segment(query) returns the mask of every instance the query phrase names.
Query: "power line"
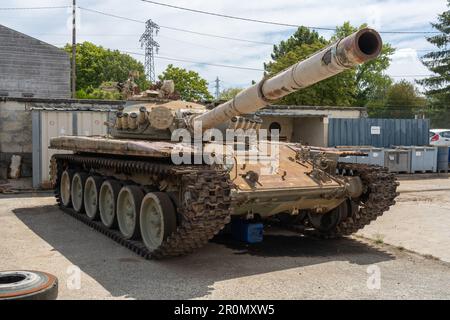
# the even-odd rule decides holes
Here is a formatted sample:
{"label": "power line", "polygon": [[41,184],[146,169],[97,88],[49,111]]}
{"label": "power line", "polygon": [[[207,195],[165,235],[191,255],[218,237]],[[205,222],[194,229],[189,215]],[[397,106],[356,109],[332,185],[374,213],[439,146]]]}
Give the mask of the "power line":
{"label": "power line", "polygon": [[[183,59],[180,59],[162,56],[156,56],[155,54],[155,58],[158,59],[173,61],[191,63],[202,65],[206,65],[210,66],[228,68],[244,70],[255,71],[263,72],[266,70],[254,68],[249,67],[245,67],[229,65],[210,63],[202,62]],[[145,56],[143,53],[134,52],[126,51],[121,51],[121,52],[134,55]]]}
{"label": "power line", "polygon": [[41,10],[60,9],[64,9],[71,8],[71,6],[49,6],[45,7],[0,7],[0,11],[10,11],[27,10]]}
{"label": "power line", "polygon": [[[231,37],[226,36],[200,32],[190,30],[186,29],[167,26],[160,25],[160,28],[176,31],[193,34],[198,35],[209,37],[218,38],[235,41],[251,43],[272,46],[276,44],[271,43],[246,39]],[[146,22],[143,21],[126,17],[95,10],[82,7],[79,7],[79,9],[89,12],[120,19],[143,24]]]}
{"label": "power line", "polygon": [[134,19],[126,17],[113,14],[100,11],[83,7],[79,6],[79,9],[86,11],[103,15],[116,18],[133,22],[145,24],[145,21],[141,20]]}
{"label": "power line", "polygon": [[426,75],[422,74],[423,75],[390,75],[390,77],[397,78],[409,78],[426,77],[430,77],[434,76],[430,74],[428,75]]}
{"label": "power line", "polygon": [[[296,28],[301,27],[301,25],[291,24],[279,22],[262,20],[236,16],[228,15],[206,11],[195,9],[177,6],[149,0],[142,0],[140,1],[155,5],[167,7],[174,9],[182,10],[201,14],[210,15],[218,17],[239,20],[258,23],[290,27]],[[379,33],[390,34],[439,34],[439,32],[427,31],[383,31]],[[321,27],[309,26],[305,26],[306,28],[318,30],[331,31],[336,31],[336,28]]]}
{"label": "power line", "polygon": [[[140,0],[143,2],[165,7],[197,13],[215,16],[219,17],[232,19],[258,23],[276,25],[281,26],[292,27],[296,28],[301,27],[298,25],[290,24],[278,22],[261,20],[248,18],[234,16],[222,14],[210,12],[205,11],[172,5],[162,3],[154,1],[144,0]],[[308,28],[327,31],[334,31],[336,28],[314,27],[306,27]]]}
{"label": "power line", "polygon": [[[301,25],[291,24],[279,22],[262,20],[228,15],[194,9],[172,5],[148,0],[142,0],[140,1],[155,5],[202,14],[210,15],[225,18],[258,23],[282,26],[296,28],[301,27]],[[269,45],[274,45],[268,43],[248,40],[236,38],[221,36],[198,32],[188,30],[179,28],[167,27],[163,27],[168,29],[202,35],[206,36],[219,37],[232,40],[250,42]],[[6,7],[0,8],[0,11],[17,10],[37,10],[60,9],[72,8],[69,6],[47,6],[45,7]],[[129,18],[82,7],[79,7],[79,9],[126,20],[141,23],[145,23],[145,21]],[[383,34],[440,34],[440,32],[432,31],[379,31]],[[310,29],[328,31],[336,31],[336,28],[311,26],[303,26]]]}
{"label": "power line", "polygon": [[[207,65],[211,66],[227,68],[255,71],[263,72],[266,70],[256,68],[228,65],[211,63],[195,61],[191,60],[175,58],[163,56],[155,56],[155,58],[165,60],[181,62],[192,63],[203,65]],[[434,75],[428,75],[422,74],[424,75],[387,75],[387,76],[395,78],[421,77],[429,77]],[[141,56],[145,56],[146,55],[142,53],[120,50],[118,50],[124,53]]]}

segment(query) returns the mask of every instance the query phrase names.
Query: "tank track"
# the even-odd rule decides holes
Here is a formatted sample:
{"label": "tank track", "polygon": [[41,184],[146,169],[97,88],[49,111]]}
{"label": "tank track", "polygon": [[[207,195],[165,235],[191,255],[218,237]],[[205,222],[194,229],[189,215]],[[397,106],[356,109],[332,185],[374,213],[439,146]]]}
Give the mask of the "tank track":
{"label": "tank track", "polygon": [[[308,236],[325,239],[332,239],[347,236],[354,234],[368,225],[375,221],[396,204],[395,199],[400,195],[397,191],[399,184],[397,181],[395,174],[389,173],[386,168],[376,166],[353,164],[339,163],[338,168],[339,174],[343,176],[359,176],[365,186],[365,190],[358,204],[354,203],[351,205],[359,205],[357,211],[346,217],[332,230],[328,232],[322,232],[315,229],[311,229],[303,225],[294,225],[278,224],[282,227],[302,234]],[[310,224],[306,219],[306,225]]]}
{"label": "tank track", "polygon": [[[52,165],[55,175],[55,197],[60,208],[66,213],[139,255],[148,260],[187,255],[204,246],[230,222],[232,209],[231,189],[232,185],[228,173],[216,167],[204,166],[176,167],[172,165],[140,161],[132,161],[73,155],[54,155]],[[142,173],[157,176],[159,180],[170,176],[180,180],[180,192],[190,192],[190,199],[183,202],[182,207],[177,209],[181,220],[176,230],[157,250],[151,251],[140,241],[133,241],[125,239],[119,231],[108,229],[99,221],[92,221],[85,215],[77,213],[73,210],[62,205],[60,193],[60,177],[68,164],[86,168],[87,170],[104,168],[113,169],[117,173],[125,173],[132,174]]]}

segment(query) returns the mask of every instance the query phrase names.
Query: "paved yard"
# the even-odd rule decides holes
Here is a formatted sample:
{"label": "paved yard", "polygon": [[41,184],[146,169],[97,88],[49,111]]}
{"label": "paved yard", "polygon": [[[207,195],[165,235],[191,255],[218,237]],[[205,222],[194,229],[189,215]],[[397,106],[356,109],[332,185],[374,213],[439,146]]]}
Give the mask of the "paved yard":
{"label": "paved yard", "polygon": [[[51,197],[0,197],[0,269],[35,269],[50,272],[60,277],[60,299],[306,299],[337,298],[350,299],[379,299],[383,298],[402,299],[450,299],[450,186],[450,180],[404,181],[400,190],[405,192],[394,209],[354,238],[331,241],[322,241],[303,238],[293,234],[270,229],[263,244],[248,246],[236,243],[226,238],[220,238],[192,256],[157,262],[144,260],[58,210]],[[369,289],[367,283],[370,276],[369,271],[379,270],[381,277],[381,289]],[[81,268],[81,287],[74,286],[74,266]],[[437,189],[442,191],[422,191],[425,189]],[[431,255],[443,261],[439,261],[425,255]],[[367,240],[361,237],[377,240]]]}

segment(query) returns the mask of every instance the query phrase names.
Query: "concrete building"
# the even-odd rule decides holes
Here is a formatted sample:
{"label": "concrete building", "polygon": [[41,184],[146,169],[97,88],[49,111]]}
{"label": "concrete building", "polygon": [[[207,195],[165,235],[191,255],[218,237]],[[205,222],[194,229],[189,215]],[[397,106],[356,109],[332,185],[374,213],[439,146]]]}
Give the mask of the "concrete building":
{"label": "concrete building", "polygon": [[328,127],[329,119],[335,118],[350,119],[355,119],[367,117],[367,112],[365,108],[328,107],[292,106],[278,106],[274,105],[266,108],[256,113],[264,122],[262,128],[267,130],[274,129],[280,130],[280,135],[282,140],[290,142],[296,142],[306,144],[313,146],[324,147],[328,147]]}
{"label": "concrete building", "polygon": [[70,98],[71,94],[70,89],[70,58],[68,54],[62,50],[56,47],[1,25],[0,27],[0,96],[7,97],[24,97],[43,98],[47,99],[52,98]]}
{"label": "concrete building", "polygon": [[123,101],[102,101],[59,99],[19,98],[0,98],[0,180],[5,180],[9,178],[11,173],[10,167],[14,157],[20,156],[20,173],[17,175],[21,178],[34,178],[34,187],[39,187],[48,181],[49,161],[54,151],[48,149],[49,139],[62,135],[97,135],[106,133],[104,122],[110,120],[118,106],[123,105]]}
{"label": "concrete building", "polygon": [[58,48],[4,26],[0,24],[0,164],[0,179],[7,179],[12,156],[20,156],[20,177],[31,177],[32,173],[32,116],[27,107],[27,99],[67,99],[71,97],[70,86],[70,59],[67,53]]}

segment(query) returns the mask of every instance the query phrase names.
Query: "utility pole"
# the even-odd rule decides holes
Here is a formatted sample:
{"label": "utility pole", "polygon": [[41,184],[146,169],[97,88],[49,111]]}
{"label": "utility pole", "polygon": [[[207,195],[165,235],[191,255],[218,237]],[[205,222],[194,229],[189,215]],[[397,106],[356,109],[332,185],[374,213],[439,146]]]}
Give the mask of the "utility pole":
{"label": "utility pole", "polygon": [[159,51],[159,45],[154,38],[154,37],[158,35],[160,28],[158,25],[151,20],[146,21],[146,29],[144,33],[140,39],[141,47],[145,49],[145,69],[148,80],[154,85],[156,81],[155,60],[155,53],[157,54]]}
{"label": "utility pole", "polygon": [[218,102],[220,95],[220,82],[221,82],[218,76],[217,79],[215,81],[216,85],[215,88],[216,92],[215,90],[216,99]]}
{"label": "utility pole", "polygon": [[72,35],[72,60],[71,64],[72,78],[71,84],[72,98],[76,99],[76,54],[77,50],[76,45],[77,45],[76,34],[76,9],[77,7],[76,0],[73,0],[73,12]]}

